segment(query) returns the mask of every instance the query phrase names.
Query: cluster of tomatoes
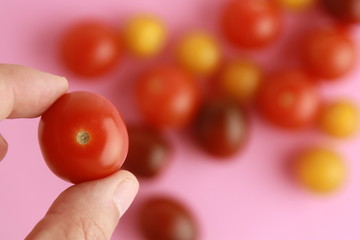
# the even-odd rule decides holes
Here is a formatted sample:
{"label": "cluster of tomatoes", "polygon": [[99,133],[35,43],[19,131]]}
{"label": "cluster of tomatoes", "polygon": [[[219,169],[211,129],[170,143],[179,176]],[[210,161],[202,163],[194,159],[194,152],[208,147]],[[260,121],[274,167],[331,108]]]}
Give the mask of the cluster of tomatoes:
{"label": "cluster of tomatoes", "polygon": [[[221,48],[216,38],[204,30],[189,32],[177,41],[173,56],[174,61],[152,67],[141,73],[136,82],[135,96],[146,125],[129,125],[126,132],[125,125],[117,111],[106,99],[90,93],[80,92],[69,93],[60,98],[41,118],[39,134],[43,154],[50,168],[60,177],[75,183],[103,177],[117,170],[123,164],[129,144],[129,151],[123,167],[142,178],[151,178],[160,174],[168,163],[171,153],[171,146],[160,132],[164,129],[189,128],[196,143],[209,154],[219,158],[225,158],[236,154],[246,143],[249,130],[248,108],[256,108],[264,120],[277,127],[288,130],[300,130],[316,126],[324,133],[335,138],[348,138],[355,134],[359,119],[357,108],[350,100],[343,99],[326,102],[319,97],[317,83],[326,81],[330,84],[350,72],[355,62],[355,44],[349,35],[352,25],[360,22],[359,0],[320,0],[319,5],[334,19],[333,24],[314,29],[303,36],[300,59],[301,65],[268,73],[264,73],[259,65],[247,58],[224,59]],[[95,77],[106,73],[118,65],[124,49],[137,58],[150,58],[159,55],[166,45],[167,35],[166,25],[154,15],[138,15],[128,20],[121,35],[101,22],[86,22],[76,25],[68,31],[64,39],[61,52],[63,61],[71,72],[84,77]],[[273,44],[282,32],[282,12],[285,7],[298,10],[315,3],[311,0],[233,0],[226,3],[219,19],[223,35],[235,48],[258,50]],[[315,147],[302,151],[293,162],[293,176],[309,190],[317,192],[332,192],[342,185],[346,177],[346,165],[340,154],[331,149],[320,147]],[[185,208],[172,199],[154,198],[144,205],[141,221],[142,230],[148,239],[196,239],[197,231],[193,218]]]}

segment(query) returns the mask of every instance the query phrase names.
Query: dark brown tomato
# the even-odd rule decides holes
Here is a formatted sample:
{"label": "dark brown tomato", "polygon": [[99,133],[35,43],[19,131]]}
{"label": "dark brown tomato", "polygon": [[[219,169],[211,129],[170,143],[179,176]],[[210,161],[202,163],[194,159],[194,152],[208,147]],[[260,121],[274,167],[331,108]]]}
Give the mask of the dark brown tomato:
{"label": "dark brown tomato", "polygon": [[324,8],[330,15],[343,22],[348,23],[359,23],[360,21],[360,0],[321,0],[321,2]]}
{"label": "dark brown tomato", "polygon": [[236,103],[228,100],[214,100],[205,104],[200,111],[195,123],[194,130],[194,134],[196,141],[200,144],[203,149],[212,155],[222,157],[230,156],[236,153],[244,144],[248,134],[248,122],[244,112]]}
{"label": "dark brown tomato", "polygon": [[130,171],[138,177],[150,178],[154,177],[160,173],[166,166],[170,157],[171,151],[170,145],[167,141],[158,131],[154,130],[149,127],[139,125],[139,126],[128,126],[129,142],[129,151],[126,160],[124,164],[124,168]]}
{"label": "dark brown tomato", "polygon": [[164,197],[157,197],[149,200],[144,204],[140,212],[140,225],[141,231],[147,240],[196,240],[198,236],[198,230],[197,225],[193,217],[187,209],[179,203],[171,199]]}

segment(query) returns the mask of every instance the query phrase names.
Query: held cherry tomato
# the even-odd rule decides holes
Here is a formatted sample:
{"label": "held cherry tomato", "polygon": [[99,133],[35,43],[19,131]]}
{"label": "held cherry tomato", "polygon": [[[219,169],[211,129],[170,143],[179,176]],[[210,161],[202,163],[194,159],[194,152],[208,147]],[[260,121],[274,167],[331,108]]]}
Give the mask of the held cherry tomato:
{"label": "held cherry tomato", "polygon": [[140,15],[134,17],[126,24],[124,34],[126,45],[129,51],[136,56],[145,58],[153,56],[160,52],[164,46],[166,38],[166,31],[164,23],[159,19],[154,16],[148,15]]}
{"label": "held cherry tomato", "polygon": [[136,125],[128,127],[129,141],[129,151],[125,162],[124,163],[123,168],[128,170],[134,174],[138,177],[151,178],[156,176],[162,172],[166,167],[170,157],[171,151],[170,144],[166,140],[160,133],[155,130],[145,126]]}
{"label": "held cherry tomato", "polygon": [[262,85],[259,90],[258,97],[258,106],[260,112],[266,120],[279,127],[290,129],[299,129],[307,127],[314,123],[318,114],[319,104],[319,96],[312,82],[306,75],[299,71],[293,70],[289,70],[285,71],[280,71],[269,76],[264,80]]}
{"label": "held cherry tomato", "polygon": [[354,135],[358,129],[359,121],[359,115],[356,105],[348,101],[344,100],[335,101],[326,105],[322,110],[320,116],[320,120],[319,124],[321,129],[326,133],[331,136],[339,138],[346,138]]}
{"label": "held cherry tomato", "polygon": [[218,80],[219,87],[223,94],[241,103],[245,104],[251,102],[256,94],[262,78],[262,73],[261,69],[257,65],[250,61],[246,60],[234,60],[226,63],[220,72]]}
{"label": "held cherry tomato", "polygon": [[300,154],[294,163],[295,176],[300,183],[309,190],[320,193],[328,193],[333,192],[338,189],[343,185],[346,178],[347,173],[346,168],[344,161],[341,156],[337,153],[328,149],[322,148],[312,148]]}
{"label": "held cherry tomato", "polygon": [[197,109],[199,98],[199,90],[194,80],[178,67],[171,65],[163,65],[150,69],[141,76],[137,83],[136,96],[139,108],[146,120],[155,127],[160,128],[180,128],[186,126],[192,119]]}
{"label": "held cherry tomato", "polygon": [[335,29],[319,29],[310,33],[305,39],[302,54],[303,52],[303,61],[307,71],[315,77],[322,78],[326,80],[333,80],[341,77],[348,73],[354,66],[355,62],[355,44],[345,33]]}
{"label": "held cherry tomato", "polygon": [[324,8],[330,15],[339,20],[346,23],[359,23],[360,21],[359,0],[321,0],[322,5]]}
{"label": "held cherry tomato", "polygon": [[214,38],[207,33],[199,32],[190,33],[180,40],[177,50],[177,58],[180,64],[187,70],[193,73],[201,75],[205,75],[213,72],[216,68],[220,60],[220,50],[218,44]]}
{"label": "held cherry tomato", "polygon": [[77,183],[102,178],[111,174],[119,170],[125,159],[128,149],[128,137],[125,125],[117,109],[106,99],[97,95],[87,92],[72,92],[64,95],[57,100],[42,116],[39,125],[39,141],[42,153],[46,162],[49,167],[56,175],[65,180],[73,183]]}
{"label": "held cherry tomato", "polygon": [[121,55],[121,51],[117,37],[115,32],[102,23],[93,21],[80,23],[68,30],[64,37],[61,47],[61,53],[62,59],[67,68],[77,75],[84,77],[96,77],[106,73],[112,69],[118,62]]}
{"label": "held cherry tomato", "polygon": [[193,131],[194,131],[194,136],[196,140],[203,149],[212,155],[219,157],[228,157],[236,153],[245,144],[248,134],[249,128],[247,119],[242,109],[236,104],[227,100],[215,100],[204,105],[200,111],[195,123]]}
{"label": "held cherry tomato", "polygon": [[281,27],[281,16],[279,6],[272,0],[232,0],[226,7],[222,17],[222,28],[224,33],[228,40],[238,47],[249,48],[259,48],[268,45],[274,41],[280,33]]}
{"label": "held cherry tomato", "polygon": [[147,240],[194,240],[198,239],[198,227],[193,217],[188,210],[183,205],[176,201],[167,197],[153,197],[145,202],[140,212],[139,224],[141,231]]}

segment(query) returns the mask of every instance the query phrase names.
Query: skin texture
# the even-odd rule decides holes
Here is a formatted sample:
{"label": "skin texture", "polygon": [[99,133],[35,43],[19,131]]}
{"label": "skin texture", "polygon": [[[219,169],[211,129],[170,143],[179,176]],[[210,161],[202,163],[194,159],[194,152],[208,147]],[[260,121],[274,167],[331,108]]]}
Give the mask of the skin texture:
{"label": "skin texture", "polygon": [[[39,222],[26,239],[31,240],[61,239],[64,240],[77,239],[81,240],[90,239],[99,239],[104,240],[110,238],[120,218],[130,205],[138,190],[138,183],[135,177],[130,173],[126,171],[119,171],[106,178],[73,186],[63,192],[55,201],[43,219]],[[0,64],[0,113],[1,119],[6,118],[30,118],[39,116],[59,97],[67,91],[68,85],[65,78],[60,77],[30,69],[25,67],[13,65]],[[5,155],[6,147],[5,139],[0,138],[0,155]]]}

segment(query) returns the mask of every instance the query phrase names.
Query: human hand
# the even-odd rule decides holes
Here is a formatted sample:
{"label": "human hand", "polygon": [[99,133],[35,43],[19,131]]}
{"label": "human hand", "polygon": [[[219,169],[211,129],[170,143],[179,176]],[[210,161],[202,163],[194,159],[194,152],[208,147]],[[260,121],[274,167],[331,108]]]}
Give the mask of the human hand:
{"label": "human hand", "polygon": [[[26,240],[71,239],[110,239],[113,232],[119,220],[132,202],[138,190],[139,185],[135,177],[131,173],[121,170],[106,178],[74,185],[63,192],[54,202],[43,219],[39,222],[27,237]],[[58,98],[67,91],[68,87],[66,79],[64,78],[41,72],[21,66],[13,65],[0,64],[0,120],[7,118],[31,118],[39,116]],[[5,156],[7,149],[7,144],[0,134],[0,160]]]}

